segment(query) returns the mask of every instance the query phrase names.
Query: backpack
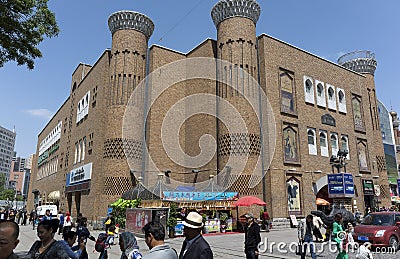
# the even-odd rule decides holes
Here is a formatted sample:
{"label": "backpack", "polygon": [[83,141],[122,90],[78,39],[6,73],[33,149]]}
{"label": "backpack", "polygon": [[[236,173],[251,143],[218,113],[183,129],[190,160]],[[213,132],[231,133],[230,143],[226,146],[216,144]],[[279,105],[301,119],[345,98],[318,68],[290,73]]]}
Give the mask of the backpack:
{"label": "backpack", "polygon": [[107,234],[105,233],[100,233],[97,238],[95,245],[95,250],[98,252],[103,252],[105,249],[107,245],[106,246]]}

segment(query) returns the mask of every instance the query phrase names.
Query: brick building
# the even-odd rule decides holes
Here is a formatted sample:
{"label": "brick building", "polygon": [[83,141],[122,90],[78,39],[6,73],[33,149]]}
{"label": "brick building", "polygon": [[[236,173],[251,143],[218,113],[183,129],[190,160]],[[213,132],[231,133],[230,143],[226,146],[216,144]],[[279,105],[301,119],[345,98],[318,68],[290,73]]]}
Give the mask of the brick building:
{"label": "brick building", "polygon": [[37,159],[34,164],[31,189],[42,202],[47,201],[49,195],[59,203],[61,209],[81,212],[91,218],[105,214],[107,206],[132,187],[131,176],[142,177],[146,186],[153,186],[160,172],[170,171],[171,190],[182,185],[200,190],[210,174],[218,174],[217,184],[243,195],[254,195],[264,199],[273,218],[287,218],[290,214],[303,216],[316,208],[316,197],[328,199],[327,176],[333,170],[329,159],[341,149],[349,150],[346,171],[354,176],[355,191],[355,198],[336,199],[331,202],[344,204],[349,207],[363,209],[374,204],[363,186],[364,180],[370,180],[381,189],[381,206],[390,204],[389,189],[378,116],[374,78],[376,62],[372,53],[366,51],[351,53],[342,57],[336,64],[268,35],[256,35],[256,24],[262,9],[256,1],[222,0],[212,8],[211,15],[217,30],[217,39],[207,39],[187,53],[182,53],[156,45],[149,47],[147,43],[154,28],[153,22],[146,16],[132,11],[123,11],[112,14],[108,21],[112,37],[112,48],[104,52],[94,65],[79,64],[72,75],[70,95],[38,136]]}

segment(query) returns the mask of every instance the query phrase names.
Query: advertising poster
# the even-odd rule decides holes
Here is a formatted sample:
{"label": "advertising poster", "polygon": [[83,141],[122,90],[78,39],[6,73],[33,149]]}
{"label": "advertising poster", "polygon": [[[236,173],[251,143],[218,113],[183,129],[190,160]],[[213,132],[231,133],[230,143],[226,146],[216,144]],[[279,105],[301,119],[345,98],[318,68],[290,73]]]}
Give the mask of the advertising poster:
{"label": "advertising poster", "polygon": [[288,206],[289,214],[292,214],[301,213],[301,208],[300,203],[301,205],[300,198],[300,184],[298,180],[293,177],[291,177],[287,182],[287,188]]}

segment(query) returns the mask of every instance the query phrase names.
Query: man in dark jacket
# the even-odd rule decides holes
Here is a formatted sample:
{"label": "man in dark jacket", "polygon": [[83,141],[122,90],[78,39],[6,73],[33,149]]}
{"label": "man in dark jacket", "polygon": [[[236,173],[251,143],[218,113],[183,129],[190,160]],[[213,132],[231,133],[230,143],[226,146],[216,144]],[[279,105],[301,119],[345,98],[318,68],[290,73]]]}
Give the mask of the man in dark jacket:
{"label": "man in dark jacket", "polygon": [[246,258],[249,259],[258,259],[258,244],[261,242],[260,229],[259,225],[255,222],[254,221],[254,217],[251,213],[247,213],[245,216],[247,220],[247,226],[245,236],[245,250]]}
{"label": "man in dark jacket", "polygon": [[212,251],[209,245],[206,240],[202,237],[201,232],[203,225],[202,216],[196,212],[190,212],[183,223],[184,227],[184,234],[186,238],[183,243],[181,251],[178,259],[212,259],[213,255]]}

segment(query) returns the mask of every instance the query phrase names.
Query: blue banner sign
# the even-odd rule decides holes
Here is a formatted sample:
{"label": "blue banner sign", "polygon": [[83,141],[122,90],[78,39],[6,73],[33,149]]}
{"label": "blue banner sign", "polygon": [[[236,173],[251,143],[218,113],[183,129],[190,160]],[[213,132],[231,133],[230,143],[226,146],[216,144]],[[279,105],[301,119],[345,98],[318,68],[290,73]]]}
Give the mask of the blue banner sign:
{"label": "blue banner sign", "polygon": [[165,200],[178,201],[195,201],[214,200],[232,200],[238,197],[238,193],[236,192],[190,192],[164,191],[163,194],[163,199]]}
{"label": "blue banner sign", "polygon": [[328,193],[330,198],[337,198],[350,197],[348,198],[354,197],[355,193],[354,186],[354,180],[352,175],[350,174],[328,174]]}

